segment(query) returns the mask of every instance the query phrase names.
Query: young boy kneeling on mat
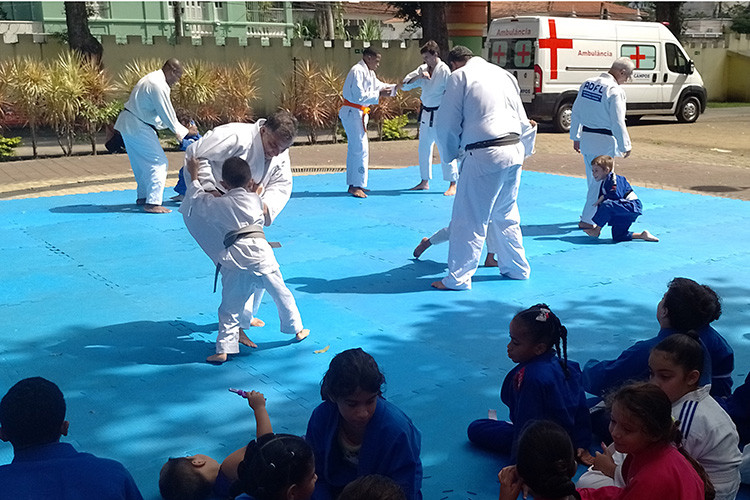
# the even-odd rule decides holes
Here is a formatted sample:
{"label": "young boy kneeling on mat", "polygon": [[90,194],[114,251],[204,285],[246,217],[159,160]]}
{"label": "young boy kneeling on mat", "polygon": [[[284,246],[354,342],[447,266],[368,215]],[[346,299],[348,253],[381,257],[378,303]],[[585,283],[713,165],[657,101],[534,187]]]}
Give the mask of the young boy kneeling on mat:
{"label": "young boy kneeling on mat", "polygon": [[601,182],[598,201],[594,205],[598,207],[593,219],[595,227],[583,230],[590,236],[599,237],[602,228],[607,224],[611,225],[612,237],[615,242],[626,241],[637,239],[653,242],[657,242],[660,240],[646,230],[636,233],[629,231],[630,226],[642,213],[642,204],[625,177],[614,173],[614,159],[607,155],[600,155],[592,160],[592,171],[594,179]]}
{"label": "young boy kneeling on mat", "polygon": [[[245,304],[256,288],[265,288],[274,300],[278,310],[282,332],[295,335],[297,341],[309,336],[309,330],[303,328],[302,321],[293,296],[285,284],[272,249],[265,237],[263,230],[264,219],[263,206],[260,196],[256,193],[259,188],[251,177],[251,170],[246,161],[238,157],[232,157],[225,161],[222,168],[222,184],[228,191],[219,198],[205,191],[197,180],[193,180],[188,186],[186,197],[190,199],[191,209],[206,218],[214,220],[215,224],[224,234],[224,251],[220,254],[218,266],[222,276],[222,300],[218,310],[219,326],[215,354],[206,358],[209,363],[224,363],[229,355],[239,353],[239,320]],[[198,179],[199,164],[196,158],[188,158],[187,165],[191,179]]]}

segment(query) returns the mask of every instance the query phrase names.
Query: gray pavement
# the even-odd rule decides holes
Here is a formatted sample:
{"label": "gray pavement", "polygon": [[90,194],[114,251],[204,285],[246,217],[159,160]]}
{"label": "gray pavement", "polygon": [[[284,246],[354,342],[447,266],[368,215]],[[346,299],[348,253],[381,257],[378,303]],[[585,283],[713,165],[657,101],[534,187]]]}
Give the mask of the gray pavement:
{"label": "gray pavement", "polygon": [[[634,149],[630,158],[618,161],[618,171],[634,185],[675,190],[750,200],[750,108],[710,109],[694,124],[678,124],[671,118],[643,119],[638,125],[629,127]],[[59,156],[61,151],[54,138],[42,138],[39,155],[58,155],[31,160],[0,162],[0,199],[9,199],[128,189],[134,189],[135,185],[126,154],[106,154],[90,155],[90,144],[77,144],[74,150],[76,156],[67,157]],[[542,126],[537,140],[536,153],[525,162],[524,169],[577,177],[584,176],[581,156],[573,152],[568,135],[554,133]],[[345,171],[346,143],[307,145],[301,135],[290,152],[295,175]],[[386,142],[371,140],[370,145],[370,168],[400,168],[415,165],[417,161],[417,140]],[[168,185],[175,183],[184,153],[170,150],[167,154],[169,161]],[[441,180],[439,167],[434,170],[432,189],[443,189],[445,183]],[[25,145],[16,152],[22,155],[30,155],[31,147]],[[412,186],[391,186],[404,189]],[[414,184],[418,182],[416,170]],[[168,187],[166,197],[171,195]]]}

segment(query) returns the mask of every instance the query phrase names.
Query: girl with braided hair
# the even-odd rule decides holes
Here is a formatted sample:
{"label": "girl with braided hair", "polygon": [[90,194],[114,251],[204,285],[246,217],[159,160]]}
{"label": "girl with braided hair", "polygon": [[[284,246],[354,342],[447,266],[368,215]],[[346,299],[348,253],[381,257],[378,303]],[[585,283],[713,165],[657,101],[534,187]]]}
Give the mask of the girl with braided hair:
{"label": "girl with braided hair", "polygon": [[277,434],[269,433],[261,436],[247,445],[243,461],[238,465],[238,476],[244,494],[236,499],[269,500],[309,500],[313,493],[317,479],[313,451],[303,438],[288,434]]}
{"label": "girl with braided hair", "polygon": [[511,456],[515,460],[519,436],[525,425],[532,420],[546,419],[556,422],[567,431],[579,452],[588,451],[591,439],[590,419],[584,391],[581,384],[581,370],[577,363],[567,359],[567,330],[546,304],[537,304],[515,315],[510,324],[510,341],[507,348],[508,357],[517,364],[507,375],[501,388],[501,400],[509,407],[509,421],[500,421],[493,419],[482,419],[473,421],[468,428],[469,440],[480,447]]}

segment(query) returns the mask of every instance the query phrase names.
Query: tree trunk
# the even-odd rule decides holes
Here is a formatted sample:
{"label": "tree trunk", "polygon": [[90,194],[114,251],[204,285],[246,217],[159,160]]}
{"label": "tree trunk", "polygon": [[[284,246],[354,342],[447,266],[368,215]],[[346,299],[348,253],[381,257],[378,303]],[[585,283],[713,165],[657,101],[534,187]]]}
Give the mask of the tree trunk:
{"label": "tree trunk", "polygon": [[183,24],[182,19],[182,11],[181,2],[178,1],[174,1],[173,6],[173,15],[175,27],[175,38],[184,36]]}
{"label": "tree trunk", "polygon": [[422,44],[429,40],[434,40],[438,45],[440,49],[442,59],[446,61],[449,49],[448,33],[445,14],[446,2],[421,2],[422,29],[423,33]]}
{"label": "tree trunk", "polygon": [[680,10],[683,2],[677,1],[668,1],[666,2],[654,2],[655,8],[655,13],[656,21],[669,23],[668,27],[678,40],[681,38],[682,22]]}
{"label": "tree trunk", "polygon": [[88,24],[88,17],[85,2],[68,1],[64,3],[68,36],[68,42],[70,49],[92,60],[101,66],[101,59],[103,51],[102,45],[99,42],[90,32]]}

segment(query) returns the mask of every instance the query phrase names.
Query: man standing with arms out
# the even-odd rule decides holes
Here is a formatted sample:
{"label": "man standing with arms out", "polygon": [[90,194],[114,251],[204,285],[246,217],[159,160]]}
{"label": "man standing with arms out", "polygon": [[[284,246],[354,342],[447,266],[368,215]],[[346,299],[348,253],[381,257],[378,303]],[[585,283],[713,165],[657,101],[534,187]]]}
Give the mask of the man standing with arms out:
{"label": "man standing with arms out", "polygon": [[438,141],[446,155],[445,161],[455,160],[464,149],[461,171],[461,183],[457,188],[449,230],[448,276],[431,284],[438,289],[466,290],[471,288],[471,279],[477,268],[485,239],[489,236],[497,242],[496,255],[500,273],[512,279],[528,279],[530,271],[523,247],[519,213],[516,203],[525,149],[519,138],[533,128],[527,117],[522,104],[516,79],[505,70],[473,55],[467,47],[457,46],[450,52],[448,60],[452,70],[436,120]]}
{"label": "man standing with arms out", "polygon": [[181,79],[183,71],[181,63],[177,59],[171,58],[165,62],[162,68],[146,75],[135,85],[115,124],[115,129],[121,133],[137,184],[137,205],[143,205],[146,212],[155,213],[168,213],[172,211],[162,206],[162,200],[167,174],[168,161],[159,141],[157,130],[167,128],[175,132],[178,143],[189,133],[198,133],[194,125],[190,130],[179,123],[170,99],[171,87]]}
{"label": "man standing with arms out", "polygon": [[[195,157],[199,162],[198,179],[204,190],[220,197],[227,189],[221,184],[222,166],[225,160],[232,157],[240,157],[249,164],[253,180],[257,179],[265,217],[264,226],[270,226],[291,197],[293,179],[288,149],[293,143],[297,133],[297,121],[289,111],[278,111],[266,119],[260,119],[255,124],[241,123],[231,123],[219,126],[208,132],[198,141],[188,146],[185,159]],[[213,221],[192,213],[189,199],[180,206],[187,229],[214,264],[218,264],[220,255],[224,248],[222,243],[225,235],[220,232]],[[252,347],[258,347],[245,335],[245,330],[251,326],[263,326],[264,322],[256,317],[262,296],[262,290],[257,290],[247,303],[240,320],[240,343]],[[193,180],[187,174],[185,181],[189,183]]]}
{"label": "man standing with arms out", "polygon": [[65,420],[66,406],[63,394],[54,382],[38,377],[22,379],[12,387],[0,401],[0,438],[13,446],[14,456],[12,463],[0,466],[0,499],[52,499],[143,500],[141,495],[131,475],[119,462],[76,451],[72,444],[60,442],[60,438],[68,434],[69,422]]}
{"label": "man standing with arms out", "polygon": [[[402,84],[402,90],[411,90],[418,87],[422,89],[420,98],[422,104],[420,113],[419,142],[418,150],[421,182],[411,190],[429,190],[429,181],[432,177],[432,162],[433,146],[436,140],[434,121],[435,115],[441,103],[448,77],[450,76],[450,68],[439,58],[439,48],[436,42],[430,40],[421,47],[420,52],[424,63],[405,77]],[[445,162],[443,153],[438,146],[444,180],[449,182],[449,188],[443,194],[449,196],[455,195],[458,176],[457,161]]]}
{"label": "man standing with arms out", "polygon": [[580,218],[579,229],[594,229],[593,217],[597,208],[595,204],[598,198],[600,182],[594,179],[591,164],[594,158],[601,155],[629,157],[631,150],[631,143],[626,127],[625,119],[626,107],[626,95],[621,86],[630,78],[634,70],[634,63],[628,58],[620,58],[615,61],[608,72],[587,80],[582,84],[572,110],[570,135],[576,152],[582,153],[584,162],[588,185],[586,201]]}
{"label": "man standing with arms out", "polygon": [[398,86],[386,84],[377,79],[375,71],[379,66],[381,59],[381,54],[369,47],[364,49],[362,59],[350,69],[345,81],[343,89],[344,104],[338,113],[347,136],[347,161],[346,159],[348,192],[356,198],[367,198],[366,190],[368,177],[369,145],[366,128],[368,120],[369,106],[377,104],[380,97],[394,96]]}

